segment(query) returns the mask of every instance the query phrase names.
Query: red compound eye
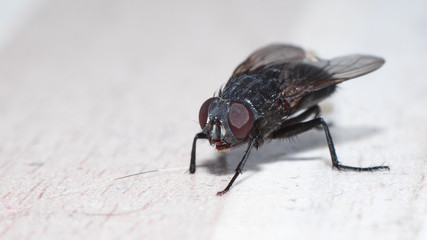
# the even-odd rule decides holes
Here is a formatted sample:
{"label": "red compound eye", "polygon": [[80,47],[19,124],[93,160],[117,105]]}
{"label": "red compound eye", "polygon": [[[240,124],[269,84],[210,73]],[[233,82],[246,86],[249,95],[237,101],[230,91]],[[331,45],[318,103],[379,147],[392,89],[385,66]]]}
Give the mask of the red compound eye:
{"label": "red compound eye", "polygon": [[253,123],[253,114],[251,109],[246,104],[241,101],[237,100],[236,100],[231,103],[230,109],[228,115],[228,121],[230,129],[234,136],[238,139],[244,139],[249,133],[252,127]]}
{"label": "red compound eye", "polygon": [[211,102],[217,98],[210,98],[206,100],[202,105],[199,112],[199,123],[202,129],[204,129],[206,125],[207,121],[207,120],[210,104],[213,103]]}

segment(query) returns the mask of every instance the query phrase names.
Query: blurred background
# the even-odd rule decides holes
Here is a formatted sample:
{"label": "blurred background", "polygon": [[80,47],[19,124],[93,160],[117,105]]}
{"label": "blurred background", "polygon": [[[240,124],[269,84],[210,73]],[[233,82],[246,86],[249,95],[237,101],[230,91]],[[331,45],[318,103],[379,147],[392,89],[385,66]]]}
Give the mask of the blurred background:
{"label": "blurred background", "polygon": [[[347,1],[292,1],[102,1],[0,0],[0,196],[3,207],[0,211],[0,238],[6,239],[71,237],[82,238],[146,238],[225,239],[233,237],[253,239],[262,237],[312,239],[367,239],[422,239],[426,238],[427,216],[425,177],[426,171],[427,101],[424,69],[427,62],[427,4],[426,0],[395,1],[375,0]],[[387,63],[374,73],[342,84],[336,94],[324,103],[326,121],[332,123],[338,153],[344,164],[367,166],[383,164],[392,166],[391,173],[360,174],[332,172],[324,135],[315,132],[303,134],[296,142],[278,141],[252,155],[245,172],[227,197],[217,198],[214,194],[226,185],[244,149],[229,153],[225,162],[205,143],[200,142],[198,150],[198,172],[194,175],[186,174],[192,140],[199,127],[197,120],[200,105],[226,82],[237,65],[256,49],[271,43],[290,43],[312,51],[324,59],[357,52],[384,57]],[[142,171],[177,168],[181,170],[145,177],[139,176],[118,182],[110,179]]]}

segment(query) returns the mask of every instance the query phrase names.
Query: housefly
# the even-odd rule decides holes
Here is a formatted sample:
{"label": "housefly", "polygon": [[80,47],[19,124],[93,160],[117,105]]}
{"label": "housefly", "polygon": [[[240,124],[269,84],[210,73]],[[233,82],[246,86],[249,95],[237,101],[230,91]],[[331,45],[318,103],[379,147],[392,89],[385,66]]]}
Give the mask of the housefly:
{"label": "housefly", "polygon": [[202,105],[199,112],[199,121],[202,131],[195,135],[192,146],[191,159],[189,171],[195,173],[196,143],[198,139],[206,139],[218,150],[225,150],[247,143],[247,149],[236,169],[233,177],[223,191],[216,193],[221,195],[227,192],[243,169],[252,149],[260,147],[266,140],[288,138],[317,127],[323,128],[330,153],[333,167],[339,170],[366,171],[389,170],[389,166],[357,167],[344,165],[339,162],[328,126],[320,114],[319,102],[333,93],[338,83],[372,72],[384,64],[384,59],[374,56],[357,54],[338,57],[328,60],[321,59],[313,54],[295,46],[280,44],[266,46],[256,51],[237,67],[228,81],[220,90],[217,95],[206,100]]}

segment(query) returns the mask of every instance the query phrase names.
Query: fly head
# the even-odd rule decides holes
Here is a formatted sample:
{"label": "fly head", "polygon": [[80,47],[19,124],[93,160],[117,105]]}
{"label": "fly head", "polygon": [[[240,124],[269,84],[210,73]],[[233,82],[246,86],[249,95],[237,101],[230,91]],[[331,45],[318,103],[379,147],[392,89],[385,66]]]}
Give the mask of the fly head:
{"label": "fly head", "polygon": [[253,125],[254,119],[254,114],[248,103],[240,100],[224,100],[219,97],[213,97],[205,101],[200,108],[199,117],[199,122],[202,129],[202,132],[206,134],[211,145],[212,145],[218,150],[225,150],[242,142],[248,137]]}

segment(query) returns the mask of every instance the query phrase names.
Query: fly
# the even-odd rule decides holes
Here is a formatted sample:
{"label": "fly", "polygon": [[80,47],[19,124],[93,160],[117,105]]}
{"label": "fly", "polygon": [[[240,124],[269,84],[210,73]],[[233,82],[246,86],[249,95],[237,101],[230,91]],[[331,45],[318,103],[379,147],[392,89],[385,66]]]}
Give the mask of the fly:
{"label": "fly", "polygon": [[357,54],[338,57],[328,60],[321,59],[302,49],[291,45],[275,44],[260,49],[251,54],[246,60],[237,67],[228,81],[215,97],[207,99],[202,105],[199,112],[199,121],[202,131],[195,135],[192,146],[191,159],[189,171],[194,174],[196,167],[195,163],[196,155],[196,143],[198,139],[206,139],[218,150],[225,150],[243,144],[247,144],[247,149],[236,169],[233,177],[223,191],[216,193],[222,195],[227,192],[243,169],[252,149],[260,147],[266,140],[288,138],[317,127],[323,128],[329,149],[333,166],[339,170],[364,171],[390,170],[389,166],[357,167],[344,165],[339,162],[328,126],[320,114],[319,102],[333,93],[339,83],[371,72],[384,65],[384,59],[374,56]]}

